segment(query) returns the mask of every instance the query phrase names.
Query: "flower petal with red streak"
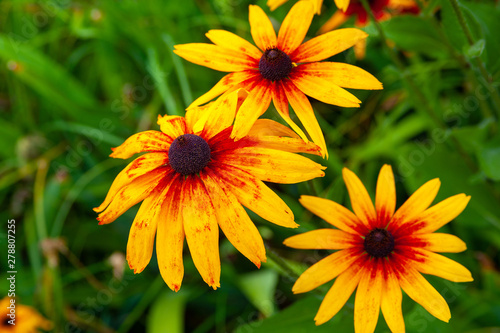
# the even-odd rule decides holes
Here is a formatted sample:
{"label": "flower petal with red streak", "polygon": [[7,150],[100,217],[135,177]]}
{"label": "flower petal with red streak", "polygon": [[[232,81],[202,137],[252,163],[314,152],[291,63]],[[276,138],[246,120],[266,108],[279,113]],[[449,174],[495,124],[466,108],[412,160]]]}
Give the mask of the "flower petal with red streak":
{"label": "flower petal with red streak", "polygon": [[371,333],[375,331],[376,325],[378,320],[383,286],[383,276],[382,263],[378,260],[374,260],[369,264],[365,268],[357,288],[354,309],[354,322],[355,332],[364,333]]}
{"label": "flower petal with red streak", "polygon": [[166,115],[162,117],[162,116],[158,115],[157,123],[160,127],[161,131],[167,135],[168,135],[172,142],[179,136],[187,133],[188,132],[186,124],[185,118],[178,116],[170,116]]}
{"label": "flower petal with red streak", "polygon": [[249,19],[251,30],[251,34],[254,41],[257,46],[263,51],[264,51],[270,48],[276,47],[277,43],[276,34],[273,27],[271,22],[263,10],[259,6],[253,5],[249,5]]}
{"label": "flower petal with red streak", "polygon": [[352,247],[359,243],[360,236],[358,240],[355,235],[340,230],[330,229],[318,229],[293,236],[288,238],[283,242],[286,246],[298,249],[327,249],[338,250]]}
{"label": "flower petal with red streak", "polygon": [[210,30],[206,35],[213,43],[219,46],[234,50],[248,55],[253,58],[257,60],[261,59],[262,53],[260,50],[250,43],[244,39],[233,33],[223,30]]}
{"label": "flower petal with red streak", "polygon": [[352,207],[355,213],[363,222],[367,226],[371,228],[375,226],[377,218],[376,212],[371,199],[366,189],[363,184],[357,176],[353,172],[346,168],[342,170],[344,180],[347,187]]}
{"label": "flower petal with red streak", "polygon": [[385,228],[389,222],[393,215],[395,210],[396,204],[396,192],[394,176],[390,165],[384,165],[381,169],[378,177],[376,190],[376,194],[375,205],[377,216],[377,223],[376,227],[381,228]]}
{"label": "flower petal with red streak", "polygon": [[314,9],[312,3],[309,1],[298,1],[291,9],[283,21],[278,34],[277,45],[279,49],[287,54],[291,53],[301,44],[304,39],[311,24],[314,13]]}
{"label": "flower petal with red streak", "polygon": [[152,130],[150,131],[146,131],[135,134],[130,137],[123,143],[119,146],[115,148],[112,148],[113,153],[109,157],[117,158],[126,159],[138,153],[149,151],[168,151],[169,147],[173,140],[167,135],[161,132]]}
{"label": "flower petal with red streak", "polygon": [[392,332],[397,333],[405,333],[405,325],[402,310],[402,292],[396,275],[390,266],[387,262],[383,262],[384,277],[381,304],[381,309],[387,324]]}
{"label": "flower petal with red streak", "polygon": [[275,82],[272,86],[272,97],[273,103],[277,111],[281,116],[287,123],[303,140],[307,142],[308,138],[299,126],[290,118],[289,111],[289,105],[287,96],[282,84],[279,82]]}

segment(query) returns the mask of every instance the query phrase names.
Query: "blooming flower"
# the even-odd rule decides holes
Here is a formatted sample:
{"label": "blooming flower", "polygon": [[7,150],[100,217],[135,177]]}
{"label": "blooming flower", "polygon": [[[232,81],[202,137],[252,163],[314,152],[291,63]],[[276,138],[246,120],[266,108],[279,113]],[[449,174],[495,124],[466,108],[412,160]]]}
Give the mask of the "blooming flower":
{"label": "blooming flower", "polygon": [[354,213],[330,200],[303,195],[299,201],[309,210],[337,228],[315,230],[288,238],[284,243],[290,247],[304,249],[326,249],[339,250],[310,267],[300,276],[293,287],[293,293],[307,292],[335,278],[335,282],[326,295],[315,318],[317,326],[324,323],[333,317],[343,306],[357,287],[354,309],[354,324],[356,332],[374,332],[377,323],[380,308],[389,327],[393,332],[405,332],[405,327],[401,308],[402,298],[401,287],[408,296],[421,305],[434,316],[448,323],[451,316],[449,308],[445,300],[425,279],[420,273],[435,275],[456,282],[465,282],[473,280],[469,271],[461,265],[435,252],[460,252],[466,249],[466,244],[454,235],[434,232],[460,214],[465,208],[471,197],[464,194],[455,195],[429,208],[437,193],[440,185],[439,178],[429,181],[419,188],[395,213],[396,197],[394,177],[390,166],[384,165],[379,173],[374,207],[365,187],[354,173],[344,167],[343,175],[349,194]]}
{"label": "blooming flower", "polygon": [[206,283],[216,289],[220,284],[220,264],[218,243],[220,227],[230,242],[244,255],[258,267],[266,259],[263,241],[257,229],[243,208],[247,207],[268,221],[286,227],[297,227],[291,210],[281,199],[262,182],[295,183],[322,176],[324,167],[294,152],[303,152],[319,154],[319,147],[310,142],[306,143],[286,127],[270,120],[260,120],[238,141],[231,139],[232,125],[238,107],[243,101],[240,91],[236,91],[202,108],[196,108],[188,111],[185,118],[177,116],[157,117],[161,131],[147,131],[133,135],[113,151],[110,157],[126,159],[137,153],[149,152],[133,160],[115,179],[103,203],[93,210],[100,213],[98,217],[100,224],[110,223],[138,202],[143,201],[130,230],[127,248],[127,258],[130,268],[139,273],[146,267],[152,255],[155,233],[157,257],[161,275],[170,288],[176,291],[180,288],[184,272],[182,256],[185,237],[195,265]]}
{"label": "blooming flower", "polygon": [[[2,318],[0,322],[0,333],[35,333],[40,331],[38,330],[43,330],[47,331],[52,329],[52,323],[43,317],[33,308],[29,306],[19,304],[15,298],[5,297],[0,302],[0,318]],[[14,304],[15,308],[14,312],[15,316],[14,319],[10,317],[11,312],[9,308]],[[16,301],[13,303],[10,301],[12,300]]]}
{"label": "blooming flower", "polygon": [[[267,4],[272,12],[273,11],[280,6],[288,1],[289,0],[267,0]],[[334,0],[336,5],[340,10],[345,11],[349,5],[350,0]],[[314,7],[315,12],[319,15],[321,12],[321,8],[323,1],[324,0],[310,0],[312,3]]]}
{"label": "blooming flower", "polygon": [[249,18],[252,37],[259,49],[238,36],[224,30],[211,30],[206,35],[214,44],[199,43],[176,45],[174,52],[188,61],[220,71],[231,72],[225,76],[209,91],[194,101],[191,106],[197,106],[207,102],[220,95],[242,87],[250,93],[241,107],[235,120],[232,137],[238,139],[246,133],[256,119],[267,110],[272,100],[278,112],[289,125],[306,141],[305,133],[290,119],[288,104],[289,102],[313,141],[321,147],[324,157],[327,153],[324,138],[307,95],[326,103],[346,107],[359,107],[361,101],[341,87],[360,89],[382,89],[382,84],[373,76],[360,68],[347,64],[331,62],[318,62],[349,48],[368,35],[362,31],[354,28],[337,30],[312,39],[302,44],[314,15],[313,6],[309,1],[300,1],[292,7],[282,24],[277,37],[269,19],[261,8],[251,4],[249,8]]}

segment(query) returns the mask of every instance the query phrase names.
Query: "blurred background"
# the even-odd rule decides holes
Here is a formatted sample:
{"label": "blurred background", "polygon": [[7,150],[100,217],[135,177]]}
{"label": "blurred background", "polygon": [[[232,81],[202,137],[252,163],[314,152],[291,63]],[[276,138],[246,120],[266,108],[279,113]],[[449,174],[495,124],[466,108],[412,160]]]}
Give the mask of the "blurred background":
{"label": "blurred background", "polygon": [[[274,254],[259,271],[222,236],[220,241],[222,269],[221,288],[215,292],[203,282],[186,251],[185,259],[186,273],[180,293],[171,292],[160,277],[155,254],[144,272],[135,276],[124,259],[128,233],[138,207],[132,208],[111,225],[99,226],[92,208],[101,204],[114,178],[128,161],[109,159],[111,149],[136,132],[157,128],[157,114],[184,115],[184,109],[197,97],[210,89],[224,74],[183,61],[172,53],[173,44],[209,41],[204,35],[210,29],[226,29],[251,41],[248,20],[248,4],[260,4],[277,28],[295,1],[291,0],[271,13],[265,1],[233,0],[134,1],[4,0],[0,2],[0,247],[7,253],[7,220],[16,219],[16,294],[19,302],[33,307],[54,323],[54,332],[242,332],[353,332],[353,296],[333,320],[317,328],[312,320],[330,283],[307,294],[293,295],[290,290],[298,274],[329,253],[322,251],[288,249],[281,243],[286,237],[328,225],[305,210],[296,200],[303,194],[325,197],[351,207],[340,172],[345,165],[358,174],[373,197],[379,168],[385,163],[392,164],[397,184],[398,207],[423,183],[438,176],[443,184],[435,202],[462,192],[473,197],[465,211],[441,231],[456,234],[468,244],[468,251],[448,256],[466,266],[472,273],[475,282],[457,284],[433,277],[427,277],[450,305],[452,318],[449,324],[442,323],[405,295],[403,305],[407,332],[500,332],[500,138],[498,121],[500,114],[500,19],[499,1],[460,1],[462,22],[448,0],[418,1],[419,12],[391,16],[377,26],[372,22],[361,28],[369,33],[365,57],[357,59],[352,48],[330,59],[352,64],[371,72],[385,85],[382,91],[351,91],[363,101],[361,108],[340,108],[311,100],[329,147],[329,160],[315,159],[328,167],[324,178],[296,185],[270,185],[291,207],[301,228],[292,231],[275,226],[250,213],[265,241],[268,253]],[[321,16],[315,16],[307,38],[311,38],[336,10],[333,0],[324,0]],[[7,254],[1,255],[0,294],[7,294]],[[263,117],[282,121],[272,106]],[[389,332],[382,317],[376,332]],[[342,26],[355,26],[354,16]]]}

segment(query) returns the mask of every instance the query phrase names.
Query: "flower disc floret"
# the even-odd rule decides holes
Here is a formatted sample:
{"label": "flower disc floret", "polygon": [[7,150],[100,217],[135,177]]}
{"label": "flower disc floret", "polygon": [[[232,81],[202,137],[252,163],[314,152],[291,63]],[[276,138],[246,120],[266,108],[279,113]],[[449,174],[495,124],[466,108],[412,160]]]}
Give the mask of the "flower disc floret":
{"label": "flower disc floret", "polygon": [[168,152],[169,158],[169,162],[172,168],[177,172],[184,175],[197,174],[207,165],[211,158],[211,151],[207,142],[199,136],[194,134],[185,134],[176,138],[171,145]]}
{"label": "flower disc floret", "polygon": [[370,256],[378,258],[386,257],[393,251],[395,244],[394,238],[388,230],[379,228],[374,228],[365,238],[364,243],[364,247],[366,251]]}
{"label": "flower disc floret", "polygon": [[261,58],[259,62],[259,70],[262,76],[266,79],[273,81],[279,81],[287,77],[290,73],[293,67],[292,62],[289,56],[284,52],[277,48],[273,48],[265,51]]}

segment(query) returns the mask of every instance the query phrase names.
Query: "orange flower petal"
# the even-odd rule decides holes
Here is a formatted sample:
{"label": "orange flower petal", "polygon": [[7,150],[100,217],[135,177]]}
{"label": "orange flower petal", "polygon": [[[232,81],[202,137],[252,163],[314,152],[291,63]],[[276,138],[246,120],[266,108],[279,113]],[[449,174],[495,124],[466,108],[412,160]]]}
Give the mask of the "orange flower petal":
{"label": "orange flower petal", "polygon": [[247,55],[259,61],[263,53],[259,49],[244,39],[235,34],[224,30],[210,30],[206,35],[213,43],[219,46],[237,51]]}
{"label": "orange flower petal", "polygon": [[293,236],[288,238],[283,242],[286,246],[298,249],[323,249],[336,250],[349,248],[356,244],[356,236],[350,233],[345,232],[341,230],[331,229],[318,229]]}
{"label": "orange flower petal", "polygon": [[345,12],[349,6],[350,0],[335,0],[336,7]]}
{"label": "orange flower petal", "polygon": [[277,82],[273,83],[272,96],[273,103],[277,111],[281,116],[287,123],[303,140],[307,142],[308,138],[299,126],[297,126],[295,122],[290,118],[289,111],[289,105],[287,96],[283,87],[283,83]]}
{"label": "orange flower petal", "polygon": [[158,220],[158,229],[156,243],[156,250],[159,269],[163,279],[170,289],[177,292],[181,286],[184,274],[183,257],[183,247],[185,235],[181,207],[185,195],[182,191],[182,185],[181,176],[178,174],[172,183],[163,203]]}
{"label": "orange flower petal", "polygon": [[393,173],[391,165],[384,165],[381,169],[378,178],[377,182],[376,195],[375,205],[378,218],[377,217],[378,222],[377,227],[381,228],[385,228],[389,222],[393,215],[395,210],[396,204],[396,193],[395,182]]}
{"label": "orange flower petal", "polygon": [[267,119],[258,119],[254,124],[248,134],[250,136],[255,137],[278,136],[282,137],[284,136],[294,138],[300,138],[294,131],[287,127],[273,120]]}
{"label": "orange flower petal", "polygon": [[113,182],[102,204],[94,209],[94,211],[99,212],[103,211],[115,197],[119,190],[128,185],[139,177],[150,172],[155,169],[168,162],[168,156],[166,152],[152,152],[143,155],[137,158],[126,166],[117,176]]}
{"label": "orange flower petal", "polygon": [[135,134],[129,137],[126,141],[116,148],[112,148],[113,153],[109,156],[116,158],[126,159],[138,153],[149,151],[168,151],[170,145],[173,140],[167,135],[161,132],[152,130],[150,131],[146,131]]}
{"label": "orange flower petal", "polygon": [[271,11],[273,11],[279,7],[283,4],[287,2],[289,0],[268,0],[267,2],[267,6],[269,7]]}
{"label": "orange flower petal", "polygon": [[361,30],[353,28],[346,28],[329,32],[311,39],[298,47],[290,56],[293,62],[302,63],[320,61],[339,53],[351,47],[359,41],[367,37],[369,35]]}
{"label": "orange flower petal", "polygon": [[412,267],[405,267],[403,272],[398,272],[399,283],[408,296],[421,305],[431,314],[437,318],[445,322],[449,322],[451,315],[449,308],[445,300],[423,276]]}
{"label": "orange flower petal", "polygon": [[291,138],[286,137],[268,136],[263,136],[255,139],[258,143],[259,147],[267,148],[295,153],[299,152],[304,153],[312,154],[322,156],[321,148],[312,142],[306,142],[301,139]]}
{"label": "orange flower petal", "polygon": [[216,45],[203,43],[191,43],[187,44],[175,45],[174,53],[188,61],[203,66],[216,70],[224,72],[230,72],[241,71],[257,67],[258,65],[258,61],[245,53]]}
{"label": "orange flower petal", "polygon": [[162,117],[162,116],[158,115],[157,123],[160,127],[160,130],[168,136],[172,140],[169,142],[172,142],[179,136],[187,133],[188,132],[185,119],[179,116],[170,116],[166,115]]}
{"label": "orange flower petal", "polygon": [[205,282],[215,290],[220,286],[220,274],[221,270],[219,252],[219,233],[217,220],[214,207],[204,186],[200,179],[195,175],[189,175],[183,183],[183,201],[180,208],[182,213],[184,229],[188,245],[194,264]]}
{"label": "orange flower petal", "polygon": [[233,152],[225,155],[221,162],[246,171],[261,180],[270,182],[291,184],[308,180],[318,177],[324,177],[324,167],[303,156],[283,151],[259,147],[245,147],[237,149]]}
{"label": "orange flower petal", "polygon": [[[290,74],[290,78],[297,88],[305,94],[321,101],[325,103],[345,107],[358,107],[361,102],[358,98],[344,89],[321,77],[306,73],[301,71],[301,64]],[[288,97],[291,104],[290,96],[287,94]]]}
{"label": "orange flower petal", "polygon": [[137,213],[130,230],[127,246],[127,260],[130,268],[133,269],[135,274],[142,272],[149,262],[151,258],[153,250],[155,236],[157,228],[158,220],[161,215],[162,204],[166,197],[166,193],[169,187],[167,183],[165,187],[162,191],[156,191],[156,193],[145,198]]}
{"label": "orange flower petal", "polygon": [[211,103],[210,104],[209,108],[205,110],[203,115],[195,125],[193,129],[194,133],[203,132],[202,136],[208,140],[225,129],[231,126],[235,118],[239,91],[237,90],[219,97],[215,102]]}
{"label": "orange flower petal", "polygon": [[334,253],[319,261],[307,269],[297,280],[292,288],[293,293],[303,293],[311,290],[333,279],[346,270],[354,262],[359,258],[361,254],[360,250],[350,248],[352,249],[345,249]]}
{"label": "orange flower petal", "polygon": [[313,63],[303,64],[299,66],[301,72],[316,77],[320,77],[336,85],[344,88],[363,89],[372,90],[383,89],[382,83],[376,79],[373,75],[358,67],[351,65],[342,63],[330,62],[317,62]]}
{"label": "orange flower petal", "polygon": [[333,201],[326,199],[312,196],[302,195],[299,200],[302,205],[310,211],[332,225],[346,232],[347,232],[364,236],[370,231],[363,225],[359,218],[346,208]]}
{"label": "orange flower petal", "polygon": [[129,184],[121,188],[112,199],[110,203],[103,212],[100,213],[97,219],[100,224],[108,224],[112,222],[130,208],[146,198],[154,190],[161,180],[169,177],[169,172],[164,168],[158,168],[143,175],[137,178]]}
{"label": "orange flower petal", "polygon": [[456,236],[448,234],[438,233],[430,233],[428,234],[421,234],[413,235],[411,238],[417,242],[422,248],[428,251],[437,252],[458,253],[466,250],[466,244],[461,239]]}
{"label": "orange flower petal", "polygon": [[375,330],[379,315],[380,305],[382,296],[383,282],[383,276],[382,263],[378,262],[373,262],[371,269],[366,269],[363,273],[357,288],[355,300],[354,317],[354,322],[355,332],[364,333],[373,333]]}
{"label": "orange flower petal", "polygon": [[432,252],[417,248],[412,249],[419,260],[412,260],[411,265],[417,269],[421,273],[433,275],[455,282],[467,282],[474,281],[469,270],[460,264],[444,256]]}
{"label": "orange flower petal", "polygon": [[384,263],[384,273],[385,273],[383,289],[381,301],[381,309],[386,322],[392,332],[400,333],[401,332],[405,332],[405,325],[402,310],[402,292],[397,277],[388,264]]}
{"label": "orange flower petal", "polygon": [[221,167],[214,170],[218,176],[222,178],[241,204],[251,210],[264,219],[270,222],[284,227],[295,228],[299,226],[294,222],[294,217],[292,212],[282,199],[270,189],[261,181],[254,176],[245,171],[233,167],[228,165]]}
{"label": "orange flower petal", "polygon": [[459,194],[444,200],[424,211],[415,218],[415,220],[424,222],[424,226],[416,232],[420,233],[430,233],[437,230],[458,216],[465,208],[470,200],[471,197],[464,194]]}
{"label": "orange flower petal", "polygon": [[228,74],[222,78],[219,82],[206,93],[195,100],[191,104],[188,109],[208,102],[232,88],[237,87],[241,83],[246,80],[259,78],[261,76],[259,71],[253,70],[248,70],[246,71],[236,72]]}
{"label": "orange flower petal", "polygon": [[271,22],[263,10],[259,6],[253,5],[249,5],[249,19],[251,30],[251,34],[254,41],[257,46],[263,51],[277,46],[276,34],[273,27]]}
{"label": "orange flower petal", "polygon": [[291,53],[301,44],[304,39],[311,24],[314,13],[313,4],[309,1],[298,1],[291,9],[283,21],[278,34],[277,45],[278,48],[287,54]]}
{"label": "orange flower petal", "polygon": [[222,182],[218,180],[216,175],[209,170],[208,174],[202,174],[201,177],[212,199],[219,226],[234,247],[258,267],[260,268],[262,262],[266,261],[265,249],[264,244],[259,232],[254,224],[250,219],[248,215],[237,199],[226,186]]}
{"label": "orange flower petal", "polygon": [[[440,187],[440,180],[436,178],[427,182],[423,185],[415,192],[408,199],[396,212],[393,217],[391,224],[400,227],[407,223],[412,222],[426,210],[434,200]],[[442,206],[433,209],[430,213],[436,214],[436,212],[450,212],[444,208],[448,206],[449,201],[443,204],[446,200],[441,202]],[[439,206],[437,204],[433,207]],[[455,216],[459,214],[460,210]],[[456,211],[452,209],[454,213]]]}
{"label": "orange flower petal", "polygon": [[317,314],[314,319],[316,325],[320,325],[331,319],[345,304],[357,286],[361,278],[363,270],[358,268],[360,267],[356,265],[349,268],[338,276],[322,302]]}
{"label": "orange flower petal", "polygon": [[348,20],[350,16],[344,14],[342,11],[338,10],[333,14],[323,26],[319,29],[318,34],[323,34],[339,27],[340,26]]}
{"label": "orange flower petal", "polygon": [[311,105],[309,101],[302,91],[301,91],[291,82],[287,83],[282,85],[286,93],[287,98],[298,117],[311,138],[322,150],[323,157],[328,157],[328,153],[324,137],[321,129],[315,116]]}
{"label": "orange flower petal", "polygon": [[263,79],[255,83],[256,84],[252,88],[248,88],[249,92],[248,96],[241,105],[236,116],[231,135],[231,138],[238,140],[246,136],[255,122],[268,108],[271,102],[272,97],[269,90],[269,82]]}
{"label": "orange flower petal", "polygon": [[375,210],[371,199],[366,189],[363,184],[357,176],[353,172],[346,168],[342,170],[344,180],[348,190],[350,199],[352,207],[355,213],[363,223],[365,225],[370,228],[376,224],[377,215]]}

